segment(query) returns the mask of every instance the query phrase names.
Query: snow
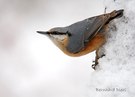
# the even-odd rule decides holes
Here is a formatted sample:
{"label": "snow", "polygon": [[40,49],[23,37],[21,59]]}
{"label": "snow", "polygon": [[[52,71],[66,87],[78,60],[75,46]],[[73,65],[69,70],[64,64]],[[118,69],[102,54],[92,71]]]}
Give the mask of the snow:
{"label": "snow", "polygon": [[[116,20],[111,24],[110,25],[110,30],[107,36],[107,43],[103,46],[104,47],[100,50],[106,54],[106,56],[100,59],[99,62],[100,65],[99,70],[91,75],[90,85],[90,89],[89,91],[90,95],[92,95],[96,97],[134,97],[135,93],[135,77],[134,79],[135,73],[135,51],[134,53],[135,47],[135,40],[134,42],[135,34],[134,28],[135,22],[135,17],[134,7],[135,1],[133,0],[125,1],[127,0],[116,0],[114,3],[114,0],[108,0],[104,1],[106,2],[107,11],[110,11],[114,9],[124,9],[124,16],[121,18]],[[94,87],[97,88],[102,89],[106,89],[111,88],[109,89],[115,88],[126,89],[123,91],[116,91],[118,90],[112,91],[95,91]],[[115,25],[117,27],[114,29]]]}
{"label": "snow", "polygon": [[[12,4],[9,0],[0,0],[1,13],[0,22],[0,97],[134,97],[135,93],[135,72],[134,68],[135,58],[134,46],[135,42],[134,40],[135,36],[134,28],[135,18],[135,14],[134,10],[135,0],[114,0],[95,0],[66,0],[68,1],[57,0],[55,3],[54,0],[33,0],[29,2],[28,0],[13,0]],[[107,43],[99,50],[107,55],[99,60],[99,68],[95,71],[91,68],[92,62],[94,59],[94,52],[84,56],[75,58],[67,56],[60,51],[46,36],[40,35],[35,32],[38,30],[47,30],[54,27],[59,26],[65,26],[92,16],[95,16],[104,13],[105,5],[107,8],[106,12],[110,12],[116,9],[124,9],[124,17],[114,20],[110,25],[110,30],[107,35]]]}

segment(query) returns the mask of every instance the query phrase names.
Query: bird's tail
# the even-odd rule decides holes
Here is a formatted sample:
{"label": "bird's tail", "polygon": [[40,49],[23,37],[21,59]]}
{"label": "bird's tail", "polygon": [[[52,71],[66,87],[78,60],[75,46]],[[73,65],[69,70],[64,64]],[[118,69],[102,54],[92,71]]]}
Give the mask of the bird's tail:
{"label": "bird's tail", "polygon": [[116,18],[119,18],[123,16],[123,11],[125,10],[122,9],[120,10],[115,11],[117,10],[115,10],[108,14],[106,15],[109,15],[109,18],[107,22],[105,23],[107,24],[112,20]]}
{"label": "bird's tail", "polygon": [[125,10],[122,9],[120,10],[115,11],[117,10],[115,10],[112,12],[110,14],[111,18],[110,16],[110,20],[112,20],[116,18],[119,18],[123,16],[123,11]]}

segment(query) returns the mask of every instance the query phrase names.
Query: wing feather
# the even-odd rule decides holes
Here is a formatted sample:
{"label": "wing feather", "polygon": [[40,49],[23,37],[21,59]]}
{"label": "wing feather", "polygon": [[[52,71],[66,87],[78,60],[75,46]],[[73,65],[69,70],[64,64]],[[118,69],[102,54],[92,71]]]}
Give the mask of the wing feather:
{"label": "wing feather", "polygon": [[69,42],[67,46],[67,50],[72,53],[77,53],[84,48],[86,42],[89,42],[98,32],[106,23],[109,19],[109,14],[104,14],[106,15],[102,15],[86,19],[82,21],[72,24],[73,25],[68,26],[68,30],[71,34],[71,36],[69,38]]}

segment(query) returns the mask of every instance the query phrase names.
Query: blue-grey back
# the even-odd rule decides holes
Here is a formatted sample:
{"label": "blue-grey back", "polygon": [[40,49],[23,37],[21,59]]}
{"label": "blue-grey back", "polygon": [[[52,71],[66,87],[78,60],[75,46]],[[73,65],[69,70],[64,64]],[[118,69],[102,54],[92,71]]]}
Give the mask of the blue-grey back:
{"label": "blue-grey back", "polygon": [[103,26],[104,21],[102,20],[104,19],[102,19],[97,16],[98,17],[94,17],[86,19],[82,21],[80,21],[69,26],[68,25],[68,30],[71,34],[71,36],[69,38],[69,42],[67,46],[67,50],[72,53],[76,53],[80,51],[80,50],[84,48],[85,44],[85,42],[87,42],[91,40],[91,38],[92,38],[96,35],[98,30],[102,28],[101,26]]}

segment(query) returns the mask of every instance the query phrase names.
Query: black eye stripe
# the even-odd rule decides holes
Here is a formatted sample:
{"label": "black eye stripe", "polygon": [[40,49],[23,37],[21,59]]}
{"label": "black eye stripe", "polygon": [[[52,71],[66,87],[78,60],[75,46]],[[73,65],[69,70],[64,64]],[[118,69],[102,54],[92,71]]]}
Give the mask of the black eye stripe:
{"label": "black eye stripe", "polygon": [[70,37],[71,35],[72,34],[67,31],[66,33],[54,31],[49,34],[58,35],[67,35],[67,33]]}
{"label": "black eye stripe", "polygon": [[54,31],[55,32],[50,33],[52,34],[57,35],[66,35],[66,33]]}

